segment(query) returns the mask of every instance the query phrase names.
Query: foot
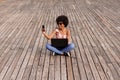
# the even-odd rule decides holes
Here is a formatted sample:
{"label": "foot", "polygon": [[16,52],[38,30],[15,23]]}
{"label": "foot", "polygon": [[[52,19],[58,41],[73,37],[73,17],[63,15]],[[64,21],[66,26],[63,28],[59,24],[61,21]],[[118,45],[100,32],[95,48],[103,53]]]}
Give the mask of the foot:
{"label": "foot", "polygon": [[67,54],[70,58],[70,53],[68,52],[67,53]]}
{"label": "foot", "polygon": [[64,54],[70,57],[70,53],[68,52],[64,52]]}
{"label": "foot", "polygon": [[55,53],[55,52],[52,53],[54,57]]}

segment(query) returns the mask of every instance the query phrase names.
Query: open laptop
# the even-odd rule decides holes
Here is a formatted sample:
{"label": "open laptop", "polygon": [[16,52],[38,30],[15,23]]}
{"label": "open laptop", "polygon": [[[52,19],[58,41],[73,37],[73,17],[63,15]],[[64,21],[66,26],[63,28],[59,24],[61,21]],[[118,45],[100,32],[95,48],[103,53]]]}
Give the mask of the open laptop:
{"label": "open laptop", "polygon": [[52,46],[53,46],[60,49],[63,48],[65,48],[68,44],[68,39],[64,39],[52,38],[51,41]]}

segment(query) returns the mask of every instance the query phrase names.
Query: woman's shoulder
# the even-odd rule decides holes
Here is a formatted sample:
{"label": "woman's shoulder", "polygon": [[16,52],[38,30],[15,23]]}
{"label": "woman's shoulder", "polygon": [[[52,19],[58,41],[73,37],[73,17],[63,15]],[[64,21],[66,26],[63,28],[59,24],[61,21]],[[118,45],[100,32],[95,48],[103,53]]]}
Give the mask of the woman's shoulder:
{"label": "woman's shoulder", "polygon": [[70,32],[70,29],[66,28],[66,31],[69,32]]}

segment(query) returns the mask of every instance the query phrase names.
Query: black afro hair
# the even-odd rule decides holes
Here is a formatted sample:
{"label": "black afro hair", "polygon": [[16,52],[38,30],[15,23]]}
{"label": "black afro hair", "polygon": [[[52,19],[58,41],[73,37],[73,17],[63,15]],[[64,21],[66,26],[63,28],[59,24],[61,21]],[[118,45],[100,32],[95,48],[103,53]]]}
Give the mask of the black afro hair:
{"label": "black afro hair", "polygon": [[63,22],[63,23],[65,26],[66,28],[69,22],[67,16],[63,15],[61,15],[57,17],[56,20],[57,25],[59,22]]}

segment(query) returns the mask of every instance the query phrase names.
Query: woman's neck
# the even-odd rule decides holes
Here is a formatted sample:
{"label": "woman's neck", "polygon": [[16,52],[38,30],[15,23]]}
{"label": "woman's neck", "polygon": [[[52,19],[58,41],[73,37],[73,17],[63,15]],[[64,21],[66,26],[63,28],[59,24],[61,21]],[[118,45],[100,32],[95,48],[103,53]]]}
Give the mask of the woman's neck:
{"label": "woman's neck", "polygon": [[65,29],[66,28],[62,28],[58,30],[64,31]]}

